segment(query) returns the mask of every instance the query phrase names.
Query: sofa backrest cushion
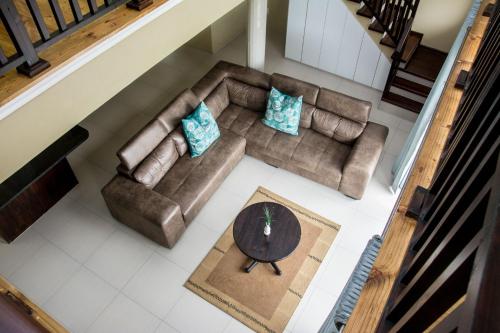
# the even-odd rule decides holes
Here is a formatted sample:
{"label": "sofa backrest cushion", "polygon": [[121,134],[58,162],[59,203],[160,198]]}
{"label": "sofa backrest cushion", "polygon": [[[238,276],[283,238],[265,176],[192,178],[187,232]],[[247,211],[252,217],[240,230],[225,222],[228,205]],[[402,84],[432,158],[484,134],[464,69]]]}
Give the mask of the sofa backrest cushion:
{"label": "sofa backrest cushion", "polygon": [[217,119],[224,109],[228,106],[230,102],[229,95],[226,82],[222,81],[204,100],[206,105],[211,112],[214,118]]}
{"label": "sofa backrest cushion", "polygon": [[266,108],[268,95],[268,91],[262,88],[247,84],[231,78],[226,78],[225,81],[228,90],[230,102],[239,106],[250,109],[256,111],[265,112]]}
{"label": "sofa backrest cushion", "polygon": [[305,128],[310,128],[312,123],[312,117],[316,107],[313,105],[303,102],[302,105],[302,109],[300,123],[300,127]]}
{"label": "sofa backrest cushion", "polygon": [[232,78],[236,80],[247,84],[253,86],[267,90],[270,90],[270,77],[268,74],[246,67],[229,63],[224,61],[220,61],[203,77],[190,89],[203,101],[225,78]]}
{"label": "sofa backrest cushion", "polygon": [[352,143],[363,131],[365,127],[358,123],[339,116],[331,112],[320,109],[316,109],[313,115],[312,120],[311,128],[320,133],[343,143]]}
{"label": "sofa backrest cushion", "polygon": [[[150,122],[133,137],[118,151],[117,155],[122,165],[122,169],[131,171],[139,165],[167,136],[171,132],[179,126],[181,119],[189,114],[196,108],[200,101],[188,88],[182,92]],[[181,151],[184,144],[180,137],[176,136],[175,142]]]}
{"label": "sofa backrest cushion", "polygon": [[337,92],[325,88],[321,88],[317,99],[316,106],[321,109],[332,112],[341,117],[355,121],[366,126],[367,121],[368,121],[371,109],[371,102],[362,100]]}
{"label": "sofa backrest cushion", "polygon": [[198,106],[201,101],[190,89],[185,89],[164,108],[156,117],[166,128],[169,133],[172,131],[180,124],[181,120],[191,113]]}
{"label": "sofa backrest cushion", "polygon": [[183,134],[182,127],[180,124],[177,128],[168,135],[174,142],[179,156],[183,156],[188,150],[188,145],[186,140]]}
{"label": "sofa backrest cushion", "polygon": [[361,100],[336,92],[321,87],[316,105],[317,109],[313,112],[311,127],[315,130],[340,142],[347,143],[352,143],[360,136],[366,126],[371,108],[371,103],[366,101]]}
{"label": "sofa backrest cushion", "polygon": [[318,86],[284,75],[275,73],[271,75],[271,86],[283,92],[288,95],[293,96],[303,96],[303,102],[307,103],[311,105],[315,105],[318,95],[320,89]]}
{"label": "sofa backrest cushion", "polygon": [[135,180],[143,184],[148,188],[153,188],[158,183],[174,164],[179,157],[175,142],[169,135],[148,155],[136,169],[133,174]]}
{"label": "sofa backrest cushion", "polygon": [[118,151],[117,155],[122,164],[129,170],[133,169],[147,156],[153,151],[156,147],[168,134],[167,128],[157,119],[153,119],[133,137]]}

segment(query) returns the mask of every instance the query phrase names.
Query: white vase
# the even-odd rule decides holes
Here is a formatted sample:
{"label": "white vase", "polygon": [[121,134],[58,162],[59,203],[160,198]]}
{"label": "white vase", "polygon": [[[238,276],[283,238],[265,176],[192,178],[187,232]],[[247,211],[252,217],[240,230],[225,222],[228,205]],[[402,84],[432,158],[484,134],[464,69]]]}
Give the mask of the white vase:
{"label": "white vase", "polygon": [[269,236],[271,232],[271,227],[269,225],[265,225],[264,230],[264,234],[265,236]]}

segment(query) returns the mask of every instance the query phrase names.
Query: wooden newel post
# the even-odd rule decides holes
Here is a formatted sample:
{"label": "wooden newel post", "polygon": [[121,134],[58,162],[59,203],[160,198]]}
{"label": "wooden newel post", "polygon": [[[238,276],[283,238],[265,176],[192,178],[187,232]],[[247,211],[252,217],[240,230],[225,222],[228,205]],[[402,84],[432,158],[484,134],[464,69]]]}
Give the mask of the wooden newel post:
{"label": "wooden newel post", "polygon": [[127,7],[132,9],[139,10],[139,11],[147,7],[153,3],[153,0],[133,0],[127,3]]}

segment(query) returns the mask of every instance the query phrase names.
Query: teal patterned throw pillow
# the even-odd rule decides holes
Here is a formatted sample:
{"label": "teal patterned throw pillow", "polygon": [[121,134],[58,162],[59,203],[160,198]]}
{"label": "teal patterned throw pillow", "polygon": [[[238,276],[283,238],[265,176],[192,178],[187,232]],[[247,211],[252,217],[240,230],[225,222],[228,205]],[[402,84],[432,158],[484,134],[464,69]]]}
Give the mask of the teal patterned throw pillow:
{"label": "teal patterned throw pillow", "polygon": [[203,101],[201,102],[195,110],[195,111],[182,120],[183,131],[189,146],[190,147],[191,157],[197,157],[202,155],[210,146],[210,145],[220,137],[220,132],[216,122],[211,113]]}
{"label": "teal patterned throw pillow", "polygon": [[272,87],[269,97],[265,117],[263,120],[264,124],[277,130],[293,135],[298,135],[298,130],[300,122],[300,117],[302,106],[302,96],[296,97],[289,96]]}

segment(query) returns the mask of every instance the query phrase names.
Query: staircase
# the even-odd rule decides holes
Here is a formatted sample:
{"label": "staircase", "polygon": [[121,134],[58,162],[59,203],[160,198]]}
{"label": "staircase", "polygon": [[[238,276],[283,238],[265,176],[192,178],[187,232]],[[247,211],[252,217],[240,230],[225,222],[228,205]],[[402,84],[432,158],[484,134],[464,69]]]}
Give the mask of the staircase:
{"label": "staircase", "polygon": [[378,43],[381,51],[393,60],[385,88],[381,100],[417,113],[419,113],[446,58],[446,53],[421,45],[423,34],[411,30],[412,24],[420,0],[343,0],[352,13],[357,17],[366,30],[370,32],[370,37]]}
{"label": "staircase", "polygon": [[405,52],[408,48],[408,41],[399,60],[399,55],[396,51],[394,55],[392,67],[382,96],[382,100],[414,112],[419,113],[422,108],[436,78],[446,58],[447,54],[443,52],[418,44],[410,57],[405,58]]}

